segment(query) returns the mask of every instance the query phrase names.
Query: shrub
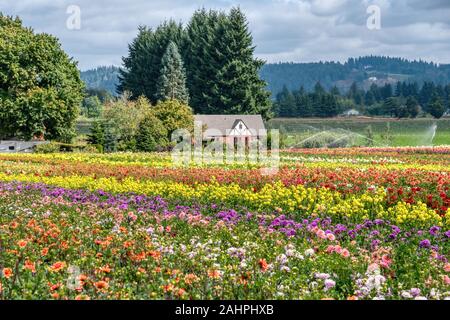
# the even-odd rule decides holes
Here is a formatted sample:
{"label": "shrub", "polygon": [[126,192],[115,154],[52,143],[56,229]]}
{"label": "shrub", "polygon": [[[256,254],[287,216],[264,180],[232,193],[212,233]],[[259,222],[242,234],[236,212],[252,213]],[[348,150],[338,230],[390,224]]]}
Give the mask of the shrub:
{"label": "shrub", "polygon": [[189,106],[180,102],[176,100],[169,100],[162,102],[160,102],[154,107],[152,109],[153,114],[159,119],[160,119],[163,125],[167,129],[168,139],[174,131],[178,129],[186,129],[192,132],[193,128],[194,120],[192,110]]}
{"label": "shrub", "polygon": [[136,137],[136,146],[137,150],[147,152],[155,151],[164,149],[168,144],[168,133],[162,122],[152,113],[148,112],[144,119],[139,123],[138,131]]}
{"label": "shrub", "polygon": [[87,153],[102,153],[103,151],[103,146],[101,145],[87,145],[81,149],[82,152]]}
{"label": "shrub", "polygon": [[35,146],[34,151],[34,152],[44,154],[51,153],[55,153],[60,151],[60,144],[53,142],[48,142],[50,143],[45,143]]}
{"label": "shrub", "polygon": [[105,128],[104,146],[107,151],[134,151],[136,146],[135,136],[136,136],[139,124],[151,108],[149,101],[145,98],[141,97],[135,101],[129,100],[129,95],[125,94],[116,101],[108,104],[104,108],[103,115],[106,120],[104,123]]}

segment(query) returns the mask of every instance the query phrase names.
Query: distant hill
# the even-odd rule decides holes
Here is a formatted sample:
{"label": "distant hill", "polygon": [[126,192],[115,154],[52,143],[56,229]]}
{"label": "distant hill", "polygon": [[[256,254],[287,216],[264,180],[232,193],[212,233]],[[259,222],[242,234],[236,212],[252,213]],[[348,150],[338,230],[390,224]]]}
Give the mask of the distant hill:
{"label": "distant hill", "polygon": [[113,95],[117,95],[116,91],[116,87],[119,81],[118,78],[120,68],[113,66],[102,66],[97,68],[81,72],[81,79],[85,82],[87,89],[103,89],[107,91]]}
{"label": "distant hill", "polygon": [[375,56],[365,56],[367,57],[351,58],[344,63],[334,62],[304,63],[286,63],[266,64],[261,71],[261,77],[268,82],[268,89],[274,94],[280,92],[285,84],[290,90],[299,89],[301,85],[308,91],[312,90],[317,81],[320,81],[323,86],[328,89],[335,85],[343,92],[347,91],[354,81],[362,88],[368,89],[373,82],[381,86],[387,83],[395,83],[399,81],[416,82],[420,84],[426,81],[432,81],[438,84],[446,84],[450,82],[450,65],[438,65],[432,62],[414,61],[398,58]]}
{"label": "distant hill", "polygon": [[[374,56],[365,56],[367,57],[351,58],[344,63],[336,62],[302,63],[286,63],[266,64],[261,71],[261,77],[268,82],[268,88],[274,96],[286,85],[291,90],[298,89],[301,85],[308,91],[312,90],[318,80],[327,90],[336,85],[343,92],[347,91],[353,82],[357,82],[360,88],[368,89],[373,82],[381,86],[387,83],[395,83],[399,81],[415,81],[420,84],[424,81],[432,81],[438,84],[445,84],[450,83],[450,65],[438,65],[432,62],[416,61],[411,61],[401,58]],[[118,80],[119,68],[114,66],[108,67],[99,67],[95,69],[82,72],[81,76],[89,89],[105,89],[115,96]]]}

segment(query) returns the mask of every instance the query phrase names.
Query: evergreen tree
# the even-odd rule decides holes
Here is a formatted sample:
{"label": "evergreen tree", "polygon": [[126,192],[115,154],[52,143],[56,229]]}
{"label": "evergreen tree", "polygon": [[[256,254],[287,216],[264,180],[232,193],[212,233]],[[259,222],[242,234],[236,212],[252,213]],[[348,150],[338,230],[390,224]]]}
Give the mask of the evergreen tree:
{"label": "evergreen tree", "polygon": [[399,115],[399,109],[400,105],[399,101],[397,97],[392,97],[392,96],[388,98],[387,98],[384,103],[383,106],[385,114],[390,114],[388,115],[398,117]]}
{"label": "evergreen tree", "polygon": [[217,39],[226,22],[227,16],[222,12],[202,10],[195,11],[187,27],[186,32],[186,42],[183,56],[187,73],[187,84],[190,95],[190,105],[193,109],[195,113],[206,114],[214,114],[221,113],[218,104],[218,97],[220,93],[220,89],[217,84],[218,70],[224,63],[215,46],[220,39]]}
{"label": "evergreen tree", "polygon": [[296,116],[303,117],[309,117],[313,116],[314,112],[311,101],[310,97],[305,90],[303,86],[294,94],[296,102]]}
{"label": "evergreen tree", "polygon": [[375,100],[375,102],[380,102],[382,98],[381,97],[380,89],[377,84],[373,83],[370,87],[369,91],[371,92]]}
{"label": "evergreen tree", "polygon": [[120,84],[118,87],[118,92],[123,93],[127,91],[131,92],[131,98],[136,99],[141,96],[147,97],[152,103],[156,103],[156,98],[158,80],[162,69],[162,58],[170,42],[176,43],[179,47],[183,45],[184,35],[184,31],[181,25],[171,20],[163,23],[154,30],[143,26],[139,26],[139,31],[137,36],[129,46],[129,52],[128,56],[123,58],[123,63],[124,67],[120,72],[119,78]]}
{"label": "evergreen tree", "polygon": [[153,113],[149,112],[140,122],[136,136],[136,146],[137,150],[145,152],[150,152],[155,151],[159,149],[163,149],[167,146],[168,142],[168,134],[166,129],[163,124]]}
{"label": "evergreen tree", "polygon": [[396,85],[395,94],[396,98],[397,97],[403,96],[403,88],[402,83],[398,81]]}
{"label": "evergreen tree", "polygon": [[314,94],[318,96],[321,96],[325,94],[326,92],[321,83],[319,82],[318,81],[315,85],[314,90]]}
{"label": "evergreen tree", "polygon": [[420,109],[419,105],[417,101],[413,96],[409,96],[407,99],[406,104],[407,112],[410,117],[415,118],[417,117],[420,111]]}
{"label": "evergreen tree", "polygon": [[380,91],[381,95],[381,99],[384,100],[385,100],[393,96],[393,94],[392,85],[388,83],[382,87]]}
{"label": "evergreen tree", "polygon": [[352,86],[350,88],[347,96],[348,98],[353,100],[357,105],[361,105],[360,106],[364,104],[364,92],[359,89],[356,82],[353,82]]}
{"label": "evergreen tree", "polygon": [[375,96],[374,97],[373,91],[370,90],[366,92],[365,97],[365,105],[369,106],[373,105],[376,101]]}
{"label": "evergreen tree", "polygon": [[282,117],[292,117],[295,115],[296,103],[295,98],[291,91],[290,92],[286,86],[284,86],[282,91],[277,95],[276,100],[275,108],[276,110],[277,116]]}
{"label": "evergreen tree", "polygon": [[215,83],[218,95],[216,100],[217,106],[222,113],[239,114],[260,114],[265,118],[269,118],[271,113],[271,107],[270,94],[265,88],[267,84],[260,79],[259,72],[260,68],[264,65],[264,61],[254,58],[254,51],[253,40],[248,27],[248,23],[245,16],[239,8],[232,8],[225,22],[218,29],[218,34],[216,38],[215,51],[218,55],[220,60],[223,64],[216,70],[217,74],[217,82]]}
{"label": "evergreen tree", "polygon": [[162,65],[161,74],[157,85],[156,100],[159,101],[173,100],[175,99],[188,105],[189,100],[189,95],[186,86],[186,75],[182,60],[175,42],[170,42],[162,59]]}
{"label": "evergreen tree", "polygon": [[425,82],[422,87],[419,94],[419,101],[422,106],[423,106],[425,111],[429,113],[429,109],[428,106],[431,99],[435,93],[436,92],[436,88],[434,83],[432,82]]}
{"label": "evergreen tree", "polygon": [[99,149],[103,150],[105,145],[105,127],[103,122],[98,120],[94,121],[90,130],[90,134],[88,134],[88,138],[87,139],[88,143],[94,145],[98,146]]}
{"label": "evergreen tree", "polygon": [[339,96],[341,95],[339,89],[338,90],[337,86],[333,86],[331,90],[330,89],[330,94],[334,95],[335,96]]}
{"label": "evergreen tree", "polygon": [[432,99],[430,104],[428,108],[429,109],[429,113],[434,117],[438,119],[442,117],[443,116],[445,112],[445,108],[442,101],[441,97],[439,95],[435,94]]}

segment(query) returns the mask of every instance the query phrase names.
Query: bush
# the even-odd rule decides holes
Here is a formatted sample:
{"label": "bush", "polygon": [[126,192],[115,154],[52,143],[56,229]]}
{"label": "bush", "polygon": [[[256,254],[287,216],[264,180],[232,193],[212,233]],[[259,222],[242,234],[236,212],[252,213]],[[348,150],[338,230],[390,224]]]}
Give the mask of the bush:
{"label": "bush", "polygon": [[[105,151],[130,151],[134,151],[136,146],[135,136],[136,136],[139,124],[151,108],[149,101],[143,97],[138,98],[136,101],[131,101],[128,94],[125,94],[116,101],[108,104],[104,107],[103,116],[107,120],[103,122],[104,130],[104,144],[103,144]],[[101,144],[100,142],[93,144]]]}
{"label": "bush", "polygon": [[149,152],[153,151],[162,150],[168,146],[168,133],[162,122],[152,113],[149,112],[145,117],[140,123],[138,129],[136,137],[136,146],[137,150],[145,152]]}
{"label": "bush", "polygon": [[176,129],[186,129],[192,132],[193,128],[194,120],[192,110],[189,106],[180,102],[176,100],[168,100],[163,102],[160,102],[154,107],[152,109],[153,114],[160,120],[167,131],[169,140],[171,135]]}
{"label": "bush", "polygon": [[34,152],[44,154],[52,153],[56,153],[60,151],[60,144],[53,142],[48,142],[50,143],[45,143],[35,146],[34,151]]}
{"label": "bush", "polygon": [[89,144],[96,145],[104,146],[105,142],[105,130],[104,125],[102,121],[94,121],[90,130],[90,134],[88,134],[88,138],[87,140]]}
{"label": "bush", "polygon": [[103,151],[103,146],[101,145],[87,145],[81,149],[82,152],[87,153],[102,153]]}

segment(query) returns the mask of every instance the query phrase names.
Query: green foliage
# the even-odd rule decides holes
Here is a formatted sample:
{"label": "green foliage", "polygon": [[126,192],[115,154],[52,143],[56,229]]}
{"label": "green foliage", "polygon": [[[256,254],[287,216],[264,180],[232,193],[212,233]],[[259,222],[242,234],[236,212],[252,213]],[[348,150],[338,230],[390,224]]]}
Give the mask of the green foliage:
{"label": "green foliage", "polygon": [[416,118],[420,112],[420,107],[417,101],[414,97],[410,96],[407,99],[406,104],[407,112],[411,118]]}
{"label": "green foliage", "polygon": [[161,72],[157,86],[156,99],[159,101],[173,100],[175,99],[184,103],[184,104],[188,104],[189,100],[189,95],[186,86],[186,75],[182,60],[178,50],[178,48],[174,42],[170,42],[162,59],[162,67]]}
{"label": "green foliage", "polygon": [[[177,45],[184,59],[191,106],[196,113],[211,114],[229,114],[233,113],[248,114],[261,114],[266,118],[270,117],[271,102],[269,92],[265,89],[266,83],[259,78],[259,70],[264,65],[262,61],[253,57],[254,51],[253,41],[248,28],[248,24],[244,15],[239,9],[233,8],[228,15],[223,12],[200,10],[195,13],[185,29],[180,25],[171,21],[163,23],[154,31],[145,27],[140,27],[138,35],[129,46],[129,55],[123,59],[124,69],[121,73],[119,91],[131,90],[133,99],[143,95],[153,102],[166,97],[173,98],[174,94],[167,94],[166,73],[169,63],[166,63],[166,72],[162,66],[162,58],[168,46],[172,42]],[[185,93],[177,99],[186,102]]]}
{"label": "green foliage", "polygon": [[32,29],[23,27],[21,20],[5,17],[0,14],[0,134],[1,138],[18,137],[29,140],[35,136],[43,136],[47,139],[55,139],[69,142],[74,134],[74,124],[79,112],[78,108],[82,99],[83,85],[76,63],[72,61],[62,49],[56,38],[46,34],[34,34]]}
{"label": "green foliage", "polygon": [[134,150],[136,143],[135,138],[139,125],[139,124],[151,107],[151,105],[147,99],[143,97],[138,98],[135,102],[129,99],[129,95],[125,93],[124,95],[117,100],[106,105],[103,112],[104,123],[103,123],[105,135],[105,152],[117,151]]}
{"label": "green foliage", "polygon": [[[102,95],[106,94],[110,96],[116,96],[116,90],[120,69],[114,66],[103,66],[97,68],[81,72],[81,78],[86,85],[89,91],[103,91]],[[104,103],[105,101],[99,96],[100,100]],[[89,94],[92,95],[92,92]]]}
{"label": "green foliage", "polygon": [[265,88],[267,84],[259,78],[259,69],[264,65],[264,61],[253,58],[254,52],[253,40],[248,27],[248,23],[245,16],[239,8],[232,8],[226,19],[221,19],[218,30],[216,31],[214,45],[211,50],[217,54],[219,62],[216,67],[215,74],[216,81],[214,83],[217,93],[211,98],[215,102],[215,106],[220,113],[233,114],[260,114],[266,119],[271,117],[271,107],[270,94]]}
{"label": "green foliage", "polygon": [[159,103],[151,109],[154,116],[158,118],[162,123],[164,127],[167,131],[167,136],[169,140],[173,132],[178,129],[186,129],[192,132],[193,128],[194,118],[193,119],[192,109],[188,106],[179,101],[175,100],[167,100]]}
{"label": "green foliage", "polygon": [[184,31],[181,25],[171,20],[160,25],[155,30],[142,26],[139,27],[139,31],[137,36],[129,46],[129,55],[123,58],[124,69],[120,69],[118,92],[123,93],[129,90],[132,99],[136,99],[141,96],[144,96],[153,103],[157,102],[156,98],[157,86],[162,67],[162,58],[170,42],[173,42],[181,48],[184,37]]}
{"label": "green foliage", "polygon": [[[370,124],[373,132],[374,146],[418,146],[431,145],[430,127],[437,125],[436,135],[431,143],[436,146],[443,145],[448,145],[450,140],[450,118],[442,118],[437,120],[430,117],[419,117],[415,119],[403,119],[399,120],[391,118],[385,120],[378,118],[364,118],[341,117],[337,118],[327,118],[323,119],[313,118],[276,118],[271,120],[267,123],[267,127],[275,129],[283,127],[287,131],[288,138],[286,147],[297,147],[297,143],[306,139],[324,130],[336,131],[339,133],[353,135],[355,136],[355,145],[360,146],[366,146],[368,142],[368,133],[367,128]],[[389,132],[387,129],[389,122]]]}
{"label": "green foliage", "polygon": [[104,89],[94,89],[90,88],[85,90],[85,96],[88,97],[94,96],[98,98],[102,104],[105,104],[110,102],[114,100],[116,98],[110,92]]}
{"label": "green foliage", "polygon": [[443,103],[440,97],[435,95],[432,101],[429,106],[429,111],[432,116],[438,119],[442,117],[443,116],[445,112],[445,108]]}
{"label": "green foliage", "polygon": [[91,130],[90,134],[88,134],[88,140],[87,138],[88,143],[96,146],[100,146],[103,148],[105,144],[105,126],[103,121],[99,120],[98,120],[92,123]]}
{"label": "green foliage", "polygon": [[310,93],[306,92],[302,86],[300,90],[291,92],[284,86],[283,91],[278,94],[274,106],[274,110],[277,116],[282,117],[332,117],[336,116],[352,105],[348,100],[337,95],[339,93],[337,88],[328,94],[320,83],[316,83],[314,92]]}
{"label": "green foliage", "polygon": [[55,153],[60,152],[60,144],[59,144],[55,142],[48,142],[50,143],[46,143],[40,144],[35,146],[34,151],[35,153],[46,154],[51,153]]}
{"label": "green foliage", "polygon": [[164,149],[168,144],[168,134],[166,129],[161,121],[150,111],[142,120],[139,125],[138,131],[136,137],[136,147],[138,151],[148,152],[160,150]]}
{"label": "green foliage", "polygon": [[96,96],[88,96],[83,99],[83,102],[81,108],[81,115],[82,115],[88,118],[96,118],[100,117],[102,110],[102,103],[98,97]]}
{"label": "green foliage", "polygon": [[101,145],[85,145],[81,150],[81,152],[86,153],[102,153],[103,151],[103,146]]}

